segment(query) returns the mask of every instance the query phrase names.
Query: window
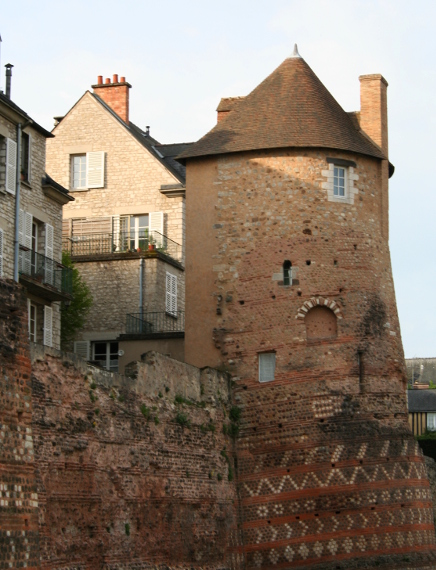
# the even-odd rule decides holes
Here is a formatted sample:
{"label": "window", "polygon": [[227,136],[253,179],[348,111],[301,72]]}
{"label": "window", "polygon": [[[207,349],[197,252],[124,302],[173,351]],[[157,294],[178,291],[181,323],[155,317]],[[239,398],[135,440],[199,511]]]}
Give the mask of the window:
{"label": "window", "polygon": [[104,163],[105,153],[101,151],[96,152],[89,152],[85,154],[75,155],[71,155],[71,181],[70,185],[72,190],[83,190],[93,188],[102,188],[104,185]]}
{"label": "window", "polygon": [[334,176],[333,180],[334,192],[334,196],[339,197],[345,197],[346,180],[346,176],[347,172],[345,168],[346,167],[342,167],[334,165]]}
{"label": "window", "polygon": [[97,362],[100,366],[112,372],[118,372],[118,342],[110,341],[102,341],[100,342],[94,342],[92,346],[92,350],[93,360]]}
{"label": "window", "polygon": [[261,353],[258,355],[259,377],[259,382],[266,382],[273,381],[275,376],[275,369],[276,357],[275,353]]}
{"label": "window", "polygon": [[6,191],[14,195],[16,191],[16,176],[17,154],[17,143],[11,139],[7,138],[6,141],[6,180],[5,185]]}
{"label": "window", "polygon": [[428,412],[427,415],[427,430],[430,431],[436,431],[436,413],[432,413]]}
{"label": "window", "polygon": [[31,179],[31,136],[24,132],[22,132],[21,145],[21,162],[20,166],[21,178],[22,180],[30,183]]}
{"label": "window", "polygon": [[82,189],[86,188],[86,155],[78,155],[72,157],[71,161],[72,173],[72,189]]}
{"label": "window", "polygon": [[43,340],[43,344],[46,346],[53,347],[53,328],[52,324],[53,318],[53,310],[51,306],[44,305],[44,317]]}
{"label": "window", "polygon": [[177,276],[167,272],[166,275],[166,313],[167,313],[177,318]]}
{"label": "window", "polygon": [[283,285],[287,286],[292,285],[292,265],[290,261],[286,260],[283,264]]}
{"label": "window", "polygon": [[148,248],[149,222],[149,218],[148,214],[144,214],[146,215],[130,216],[129,220],[130,230],[130,249],[135,249],[135,250],[139,248],[143,250]]}
{"label": "window", "polygon": [[28,299],[28,320],[29,336],[30,342],[37,343],[37,307],[32,303]]}
{"label": "window", "polygon": [[354,182],[358,181],[359,177],[355,174],[356,164],[354,161],[338,158],[333,158],[327,157],[326,160],[328,164],[328,170],[323,170],[322,174],[327,180],[321,185],[327,192],[328,201],[350,204],[354,204],[354,197],[358,192],[358,188],[354,188]]}

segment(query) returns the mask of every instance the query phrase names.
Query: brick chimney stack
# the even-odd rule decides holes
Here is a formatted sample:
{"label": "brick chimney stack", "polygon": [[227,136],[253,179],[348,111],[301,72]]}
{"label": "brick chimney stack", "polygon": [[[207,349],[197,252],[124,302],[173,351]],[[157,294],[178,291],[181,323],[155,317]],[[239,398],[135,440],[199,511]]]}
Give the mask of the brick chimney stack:
{"label": "brick chimney stack", "polygon": [[360,83],[360,95],[361,107],[359,120],[361,129],[379,146],[388,157],[388,135],[387,112],[387,89],[388,83],[381,74],[372,74],[370,75],[364,75],[359,77]]}
{"label": "brick chimney stack", "polygon": [[118,79],[118,75],[114,73],[112,83],[110,78],[107,78],[103,84],[103,76],[98,76],[98,83],[92,86],[94,93],[100,97],[106,104],[110,106],[115,113],[125,122],[129,123],[129,90],[132,86],[126,82],[125,77]]}

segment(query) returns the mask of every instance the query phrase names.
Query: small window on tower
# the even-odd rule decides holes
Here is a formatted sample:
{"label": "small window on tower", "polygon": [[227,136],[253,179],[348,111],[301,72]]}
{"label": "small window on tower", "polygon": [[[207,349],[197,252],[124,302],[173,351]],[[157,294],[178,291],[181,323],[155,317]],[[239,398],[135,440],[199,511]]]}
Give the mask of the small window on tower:
{"label": "small window on tower", "polygon": [[292,265],[290,261],[286,260],[283,264],[283,285],[287,286],[292,285]]}
{"label": "small window on tower", "polygon": [[276,357],[275,353],[261,353],[258,355],[259,363],[259,382],[266,382],[273,381],[275,377],[275,369]]}
{"label": "small window on tower", "polygon": [[334,197],[345,197],[346,179],[346,168],[334,165],[334,175],[333,179],[334,185]]}

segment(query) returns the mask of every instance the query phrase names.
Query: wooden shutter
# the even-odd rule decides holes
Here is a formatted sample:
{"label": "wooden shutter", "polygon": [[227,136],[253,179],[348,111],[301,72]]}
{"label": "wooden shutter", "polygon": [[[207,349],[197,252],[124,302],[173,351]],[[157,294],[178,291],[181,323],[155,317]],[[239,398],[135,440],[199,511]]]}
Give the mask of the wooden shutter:
{"label": "wooden shutter", "polygon": [[4,230],[0,229],[0,277],[2,277],[3,271],[3,244],[4,236],[3,231]]}
{"label": "wooden shutter", "polygon": [[17,143],[11,139],[7,138],[6,141],[6,191],[14,195],[16,191],[16,164],[17,152]]}
{"label": "wooden shutter", "polygon": [[33,215],[20,209],[19,216],[19,243],[29,249],[25,251],[20,250],[20,271],[27,275],[31,275],[32,263],[32,233]]}
{"label": "wooden shutter", "polygon": [[264,353],[259,355],[259,382],[266,382],[274,380],[275,372],[275,363],[276,357],[275,353]]}
{"label": "wooden shutter", "polygon": [[54,244],[54,227],[47,223],[45,225],[45,282],[51,285],[55,285],[54,280],[55,275],[54,266],[53,256]]}
{"label": "wooden shutter", "polygon": [[79,356],[85,360],[89,360],[90,358],[90,342],[88,341],[75,341],[74,344],[74,353],[75,353]]}
{"label": "wooden shutter", "polygon": [[100,188],[104,187],[104,162],[105,154],[102,150],[97,152],[90,152],[86,154],[86,188]]}
{"label": "wooden shutter", "polygon": [[166,275],[166,312],[174,316],[177,316],[177,276],[167,272]]}
{"label": "wooden shutter", "polygon": [[44,308],[44,333],[43,344],[46,346],[53,347],[53,334],[52,325],[53,315],[53,311],[51,307],[46,305]]}
{"label": "wooden shutter", "polygon": [[149,234],[151,238],[152,243],[155,243],[156,247],[159,248],[163,247],[163,233],[164,229],[163,227],[164,223],[163,212],[151,212],[149,215]]}

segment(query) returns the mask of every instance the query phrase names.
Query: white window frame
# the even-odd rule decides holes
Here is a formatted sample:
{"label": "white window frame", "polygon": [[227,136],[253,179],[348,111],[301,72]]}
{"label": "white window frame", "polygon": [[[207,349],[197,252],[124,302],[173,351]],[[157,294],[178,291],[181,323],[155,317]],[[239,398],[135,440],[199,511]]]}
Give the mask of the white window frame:
{"label": "white window frame", "polygon": [[[119,343],[114,340],[107,341],[92,341],[92,360],[96,361],[95,354],[95,344],[106,344],[106,356],[105,369],[112,372],[118,372],[119,366],[119,361],[118,357],[119,353]],[[116,353],[117,357],[116,362],[117,362],[116,366],[112,364],[112,361],[115,361],[115,359],[111,360],[111,355],[115,355],[111,350],[110,346],[113,342],[117,344],[117,351]]]}
{"label": "white window frame", "polygon": [[427,418],[426,427],[428,431],[436,431],[436,413],[432,412],[427,412]]}
{"label": "white window frame", "polygon": [[[354,166],[348,166],[338,159],[337,163],[332,159],[328,159],[328,170],[322,170],[321,173],[325,180],[322,184],[322,188],[327,191],[327,197],[328,201],[346,204],[354,204],[355,194],[356,196],[359,190],[353,185],[359,178],[357,174],[356,175]],[[343,170],[344,174],[344,196],[340,195],[339,192],[335,194],[335,169]],[[351,160],[351,164],[355,164]]]}
{"label": "white window frame", "polygon": [[[78,154],[76,155],[71,155],[70,159],[71,179],[71,185],[70,183],[71,190],[83,190],[87,189],[86,184],[86,154]],[[84,180],[84,185],[79,184],[78,186],[75,186],[75,159],[80,159],[80,162],[78,166],[80,169],[80,175],[79,180]]]}
{"label": "white window frame", "polygon": [[174,317],[177,317],[177,276],[172,274],[173,273],[166,272],[166,313]]}
{"label": "white window frame", "polygon": [[[333,191],[335,198],[345,199],[347,194],[348,182],[348,167],[340,166],[333,164]],[[343,182],[343,184],[340,183]]]}
{"label": "white window frame", "polygon": [[263,353],[258,353],[258,361],[259,381],[260,383],[275,381],[276,356],[276,352],[265,352]]}

